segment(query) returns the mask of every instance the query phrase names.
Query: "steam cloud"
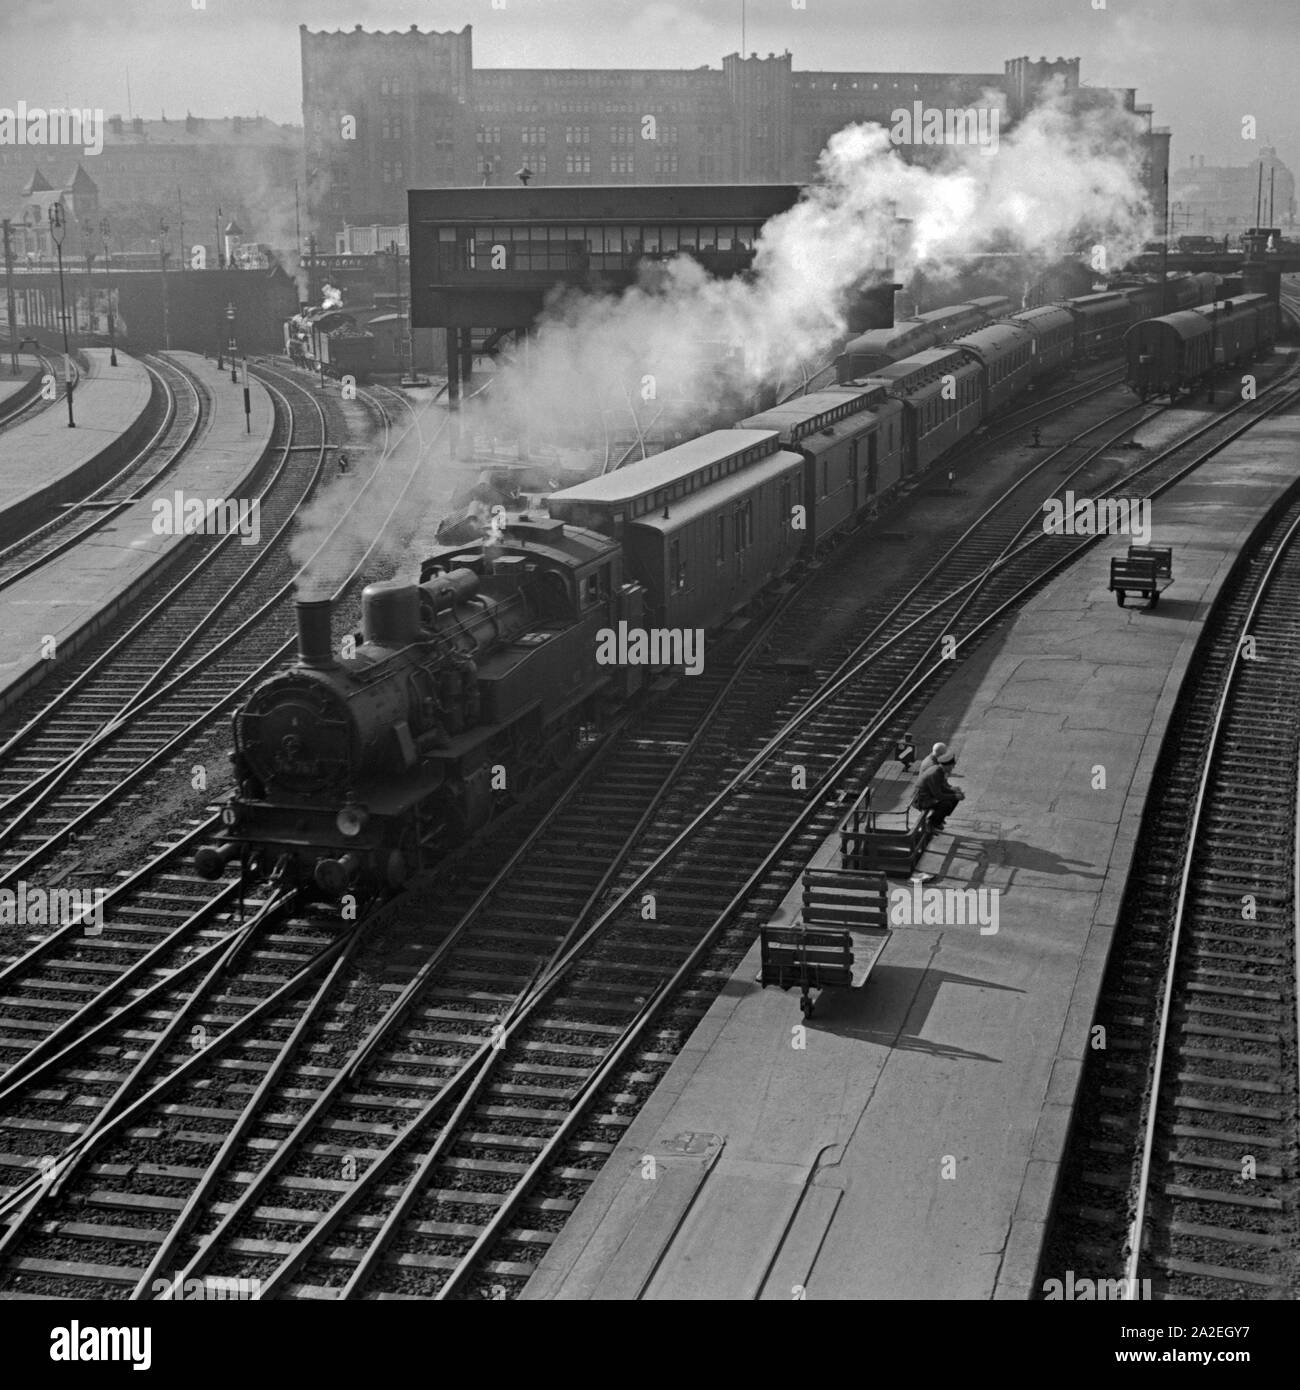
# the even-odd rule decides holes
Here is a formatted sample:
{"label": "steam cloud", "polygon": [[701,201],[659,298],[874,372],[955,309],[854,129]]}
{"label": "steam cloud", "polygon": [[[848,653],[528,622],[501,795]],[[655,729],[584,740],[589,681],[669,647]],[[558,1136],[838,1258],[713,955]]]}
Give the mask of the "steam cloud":
{"label": "steam cloud", "polygon": [[[751,277],[716,280],[688,256],[646,267],[639,283],[620,296],[569,293],[547,307],[532,341],[505,363],[489,391],[466,403],[461,416],[467,431],[565,447],[592,447],[610,421],[679,424],[704,404],[716,407],[823,359],[844,333],[847,300],[888,268],[901,280],[920,267],[932,279],[954,273],[961,262],[983,251],[1012,251],[1020,258],[1007,278],[1019,282],[1081,243],[1104,245],[1108,265],[1119,266],[1149,235],[1150,213],[1141,178],[1140,122],[1103,93],[1086,110],[1068,109],[1057,89],[1001,142],[991,158],[970,146],[933,147],[942,157],[934,167],[905,163],[879,125],[857,125],[837,133],[820,159],[821,179],[791,211],[766,223]],[[388,501],[377,496],[329,549],[330,574],[315,572],[304,580],[303,593],[328,593],[344,573],[333,562],[360,553],[377,529]],[[361,480],[337,479],[301,519],[294,556],[303,564]],[[425,501],[445,497],[449,480],[426,466]],[[897,245],[899,218],[910,219],[907,245]],[[395,537],[384,538],[389,554],[396,551]]]}
{"label": "steam cloud", "polygon": [[[891,267],[900,281],[922,267],[929,279],[956,273],[959,263],[982,251],[1015,252],[1021,261],[1007,276],[1018,284],[1081,242],[1104,245],[1107,266],[1119,266],[1149,236],[1150,210],[1141,177],[1140,121],[1101,91],[1080,111],[1077,91],[1068,107],[1059,82],[989,157],[968,144],[929,148],[942,158],[933,166],[905,163],[880,125],[854,125],[835,134],[820,159],[821,178],[789,212],[768,221],[758,244],[752,278],[715,281],[688,256],[650,267],[622,297],[569,295],[550,306],[527,350],[511,357],[478,412],[477,431],[565,444],[592,443],[610,418],[667,424],[688,416],[701,397],[717,404],[729,390],[743,392],[787,378],[803,364],[822,361],[844,331],[848,299]],[[900,245],[898,218],[910,220],[906,245]]]}

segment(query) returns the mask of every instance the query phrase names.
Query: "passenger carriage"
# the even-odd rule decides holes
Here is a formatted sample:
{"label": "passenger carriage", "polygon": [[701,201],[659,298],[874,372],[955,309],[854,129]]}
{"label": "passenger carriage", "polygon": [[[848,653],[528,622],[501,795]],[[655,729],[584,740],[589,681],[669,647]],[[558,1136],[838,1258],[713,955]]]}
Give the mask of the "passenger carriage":
{"label": "passenger carriage", "polygon": [[1000,409],[1030,381],[1033,372],[1034,336],[1028,329],[1008,320],[954,339],[952,346],[963,350],[984,367],[982,414],[985,418]]}
{"label": "passenger carriage", "polygon": [[809,551],[849,526],[895,486],[903,475],[903,406],[879,386],[867,389],[836,387],[798,397],[739,422],[738,428],[776,430],[784,447],[800,454],[805,462],[802,497],[806,512],[806,544]]}
{"label": "passenger carriage", "polygon": [[1060,305],[1045,305],[1012,315],[1009,321],[1025,328],[1033,337],[1031,377],[1036,378],[1070,363],[1074,358],[1075,319],[1068,309]]}
{"label": "passenger carriage", "polygon": [[[927,350],[886,368],[865,385],[883,385],[889,394],[903,405],[905,473],[909,474],[924,471],[947,450],[974,431],[983,421],[983,368],[972,356],[960,349],[951,347]],[[952,379],[952,391],[947,390],[945,378]]]}
{"label": "passenger carriage", "polygon": [[1131,301],[1117,290],[1074,298],[1066,305],[1074,315],[1076,328],[1075,345],[1075,358],[1080,359],[1099,355],[1107,351],[1121,339],[1126,329],[1138,316]]}
{"label": "passenger carriage", "polygon": [[646,587],[646,612],[652,625],[673,628],[714,628],[795,564],[804,542],[804,533],[792,527],[793,506],[801,500],[805,461],[801,455],[781,449],[779,435],[773,430],[727,429],[704,435],[658,455],[551,495],[545,504],[551,516],[601,532],[622,541],[626,574]]}

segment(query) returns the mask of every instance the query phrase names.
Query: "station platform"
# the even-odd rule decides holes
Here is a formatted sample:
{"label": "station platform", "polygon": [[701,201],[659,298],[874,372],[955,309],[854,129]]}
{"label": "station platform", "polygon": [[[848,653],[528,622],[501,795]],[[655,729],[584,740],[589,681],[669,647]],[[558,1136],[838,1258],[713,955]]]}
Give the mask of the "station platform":
{"label": "station platform", "polygon": [[[213,546],[220,542],[220,535],[155,533],[155,519],[166,520],[168,514],[154,511],[155,500],[166,500],[175,514],[175,497],[226,499],[246,495],[259,464],[269,449],[274,425],[273,403],[265,386],[250,376],[251,432],[246,432],[242,390],[201,355],[178,351],[166,354],[211,387],[211,405],[207,427],[175,467],[146,496],[130,504],[96,532],[3,591],[5,642],[0,649],[0,713],[45,677],[52,663],[41,655],[47,637],[55,638],[55,661],[69,657],[161,573],[187,546]],[[268,538],[260,535],[257,544],[233,543],[247,550],[250,562]]]}
{"label": "station platform", "polygon": [[81,352],[89,367],[73,392],[75,428],[68,427],[63,382],[59,381],[59,401],[27,418],[21,419],[0,436],[0,545],[9,545],[48,517],[54,507],[80,499],[112,475],[124,463],[131,448],[144,440],[153,381],[142,362],[119,351],[117,368],[109,366],[110,350],[91,348]]}
{"label": "station platform", "polygon": [[28,353],[18,353],[19,375],[11,375],[9,353],[0,353],[0,421],[9,408],[16,404],[15,398],[21,396],[29,398],[38,392],[37,378],[40,370],[40,362]]}
{"label": "station platform", "polygon": [[[1124,553],[1130,537],[1107,539],[1033,598],[1006,629],[962,664],[913,726],[919,752],[942,739],[959,753],[955,779],[967,795],[920,861],[923,885],[892,879],[895,889],[996,888],[996,933],[974,925],[898,925],[864,986],[822,991],[811,1019],[801,1019],[798,990],[760,989],[757,943],[719,995],[526,1285],[524,1299],[555,1299],[1029,1299],[1053,1272],[1037,1269],[1098,997],[1159,749],[1203,623],[1237,555],[1265,514],[1300,480],[1300,417],[1273,417],[1155,502],[1152,544],[1173,546],[1174,583],[1155,610],[1118,606],[1107,588],[1109,556]],[[1170,434],[1170,415],[1137,433],[1149,449]],[[774,921],[793,922],[801,892],[796,884]],[[813,863],[838,866],[838,839],[831,840]]]}

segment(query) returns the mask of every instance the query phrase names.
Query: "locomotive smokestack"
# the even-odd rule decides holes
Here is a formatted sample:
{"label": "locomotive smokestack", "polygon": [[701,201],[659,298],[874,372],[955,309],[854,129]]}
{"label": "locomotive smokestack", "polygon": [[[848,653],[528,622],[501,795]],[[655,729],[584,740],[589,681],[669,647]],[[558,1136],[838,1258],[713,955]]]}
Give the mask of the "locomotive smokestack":
{"label": "locomotive smokestack", "polygon": [[329,599],[311,600],[297,599],[296,606],[299,659],[302,665],[318,669],[328,669],[336,664],[332,653],[330,620],[331,616],[331,605]]}

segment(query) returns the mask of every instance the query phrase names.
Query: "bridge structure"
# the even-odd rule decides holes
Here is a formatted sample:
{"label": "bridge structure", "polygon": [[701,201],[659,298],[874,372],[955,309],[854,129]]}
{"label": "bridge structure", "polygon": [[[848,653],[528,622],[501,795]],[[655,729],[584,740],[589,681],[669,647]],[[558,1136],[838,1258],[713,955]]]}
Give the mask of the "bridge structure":
{"label": "bridge structure", "polygon": [[[637,280],[646,264],[689,253],[716,277],[747,273],[753,265],[756,241],[765,222],[795,205],[803,191],[799,185],[719,185],[688,185],[441,188],[408,192],[412,325],[443,330],[447,334],[448,400],[454,406],[475,352],[489,351],[508,335],[529,329],[555,291],[571,287],[597,293],[622,291]],[[881,247],[880,266],[863,277],[863,289],[846,311],[854,330],[892,325],[894,285],[887,248]]]}

